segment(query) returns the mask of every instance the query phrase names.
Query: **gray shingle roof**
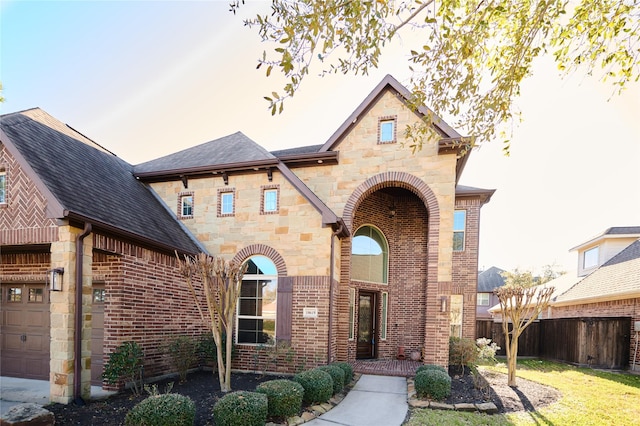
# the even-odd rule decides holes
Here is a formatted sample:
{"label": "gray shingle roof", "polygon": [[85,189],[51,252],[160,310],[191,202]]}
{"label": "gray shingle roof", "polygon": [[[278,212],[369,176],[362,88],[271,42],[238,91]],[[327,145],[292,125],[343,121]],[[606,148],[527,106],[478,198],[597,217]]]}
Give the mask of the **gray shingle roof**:
{"label": "gray shingle roof", "polygon": [[640,239],[637,240],[583,279],[570,289],[556,299],[556,302],[566,304],[567,302],[593,298],[614,297],[631,293],[635,293],[640,294]]}
{"label": "gray shingle roof", "polygon": [[612,227],[607,229],[603,234],[604,235],[621,235],[636,234],[640,234],[640,226],[631,226],[629,227]]}
{"label": "gray shingle roof", "polygon": [[198,168],[256,161],[275,159],[274,155],[240,132],[236,133],[195,146],[169,155],[134,166],[134,173],[158,172]]}
{"label": "gray shingle roof", "polygon": [[491,267],[486,270],[481,272],[478,276],[478,280],[477,291],[485,293],[488,292],[493,292],[495,289],[504,285],[504,279],[501,274],[505,270],[495,267]]}
{"label": "gray shingle roof", "polygon": [[89,219],[95,227],[111,227],[156,243],[165,247],[193,253],[199,252],[200,248],[172,214],[153,194],[149,188],[132,175],[132,166],[58,121],[40,109],[24,111],[1,116],[0,127],[13,145],[65,211],[65,216],[71,214]]}
{"label": "gray shingle roof", "polygon": [[312,145],[310,146],[298,147],[280,150],[275,151],[271,151],[271,154],[277,157],[281,157],[285,156],[294,155],[314,153],[317,153],[323,145]]}

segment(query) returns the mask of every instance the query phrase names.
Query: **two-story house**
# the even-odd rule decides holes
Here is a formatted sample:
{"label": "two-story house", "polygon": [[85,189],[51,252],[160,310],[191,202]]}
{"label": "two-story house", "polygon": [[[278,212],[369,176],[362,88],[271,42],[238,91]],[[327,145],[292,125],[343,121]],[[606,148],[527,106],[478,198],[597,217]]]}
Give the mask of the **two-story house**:
{"label": "two-story house", "polygon": [[[145,372],[161,374],[168,368],[159,348],[168,335],[202,333],[203,328],[185,285],[176,272],[175,253],[187,255],[202,251],[249,264],[243,283],[236,324],[236,369],[253,370],[259,349],[282,341],[294,354],[288,370],[339,360],[396,359],[400,347],[420,354],[424,362],[447,365],[449,333],[475,338],[477,269],[480,210],[494,191],[457,185],[470,154],[462,136],[436,116],[430,134],[416,154],[404,144],[404,129],[434,114],[425,107],[410,109],[408,90],[388,75],[324,144],[270,152],[239,132],[134,167],[39,109],[2,116],[0,176],[5,199],[0,199],[2,230],[2,311],[10,305],[23,317],[38,303],[40,323],[2,321],[2,329],[12,331],[11,351],[25,350],[26,341],[38,340],[42,368],[34,376],[50,379],[52,400],[64,402],[88,392],[91,366],[103,361],[123,340],[137,340],[145,349]],[[16,366],[12,375],[27,376],[26,367]],[[451,309],[461,313],[452,325]],[[4,368],[7,348],[1,348]],[[49,292],[60,279],[63,285]],[[41,333],[32,339],[32,329]]]}

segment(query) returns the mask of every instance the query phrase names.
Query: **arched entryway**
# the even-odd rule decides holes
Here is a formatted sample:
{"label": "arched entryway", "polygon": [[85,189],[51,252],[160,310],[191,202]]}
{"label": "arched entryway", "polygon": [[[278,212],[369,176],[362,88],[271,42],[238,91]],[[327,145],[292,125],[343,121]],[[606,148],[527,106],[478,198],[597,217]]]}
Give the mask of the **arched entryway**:
{"label": "arched entryway", "polygon": [[[421,355],[425,344],[427,283],[436,281],[436,267],[430,268],[430,263],[437,259],[438,236],[437,232],[439,211],[436,200],[428,186],[414,176],[402,173],[376,175],[364,182],[354,193],[345,207],[344,218],[351,230],[352,240],[342,242],[350,247],[343,247],[343,279],[342,285],[348,284],[349,324],[347,351],[349,359],[395,359],[401,350],[407,358],[414,352]],[[360,241],[364,235],[374,247],[368,254],[363,253]],[[373,270],[362,273],[364,263]]]}

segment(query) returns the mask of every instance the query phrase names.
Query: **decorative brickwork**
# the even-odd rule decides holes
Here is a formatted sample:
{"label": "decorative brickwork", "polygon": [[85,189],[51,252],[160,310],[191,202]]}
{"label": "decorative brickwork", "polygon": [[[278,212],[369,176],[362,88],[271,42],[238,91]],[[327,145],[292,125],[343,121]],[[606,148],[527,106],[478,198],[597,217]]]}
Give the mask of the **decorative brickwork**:
{"label": "decorative brickwork", "polygon": [[0,208],[0,245],[13,245],[50,243],[57,240],[57,227],[54,219],[48,218],[46,213],[47,201],[35,184],[22,169],[14,157],[7,150],[4,145],[0,143],[0,168],[4,169],[6,173],[7,186],[6,203]]}
{"label": "decorative brickwork", "polygon": [[287,272],[286,265],[281,255],[273,248],[263,244],[254,244],[256,245],[251,245],[241,250],[232,258],[234,262],[241,263],[250,257],[256,255],[264,255],[273,261],[278,272],[278,276],[286,276]]}

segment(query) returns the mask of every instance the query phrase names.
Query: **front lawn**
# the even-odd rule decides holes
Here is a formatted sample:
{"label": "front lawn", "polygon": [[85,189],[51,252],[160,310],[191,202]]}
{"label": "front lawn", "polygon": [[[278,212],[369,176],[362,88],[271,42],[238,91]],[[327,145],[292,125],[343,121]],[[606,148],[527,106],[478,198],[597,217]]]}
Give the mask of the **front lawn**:
{"label": "front lawn", "polygon": [[[614,425],[619,426],[640,424],[640,375],[634,375],[605,372],[546,361],[532,360],[523,360],[518,363],[517,376],[556,388],[564,395],[558,402],[534,412],[523,412],[490,416],[466,413],[448,412],[439,412],[428,409],[416,409],[412,411],[410,418],[404,425],[411,426],[435,424],[458,425],[485,425],[489,426],[518,425]],[[506,365],[500,364],[495,367],[487,367],[506,374]]]}

